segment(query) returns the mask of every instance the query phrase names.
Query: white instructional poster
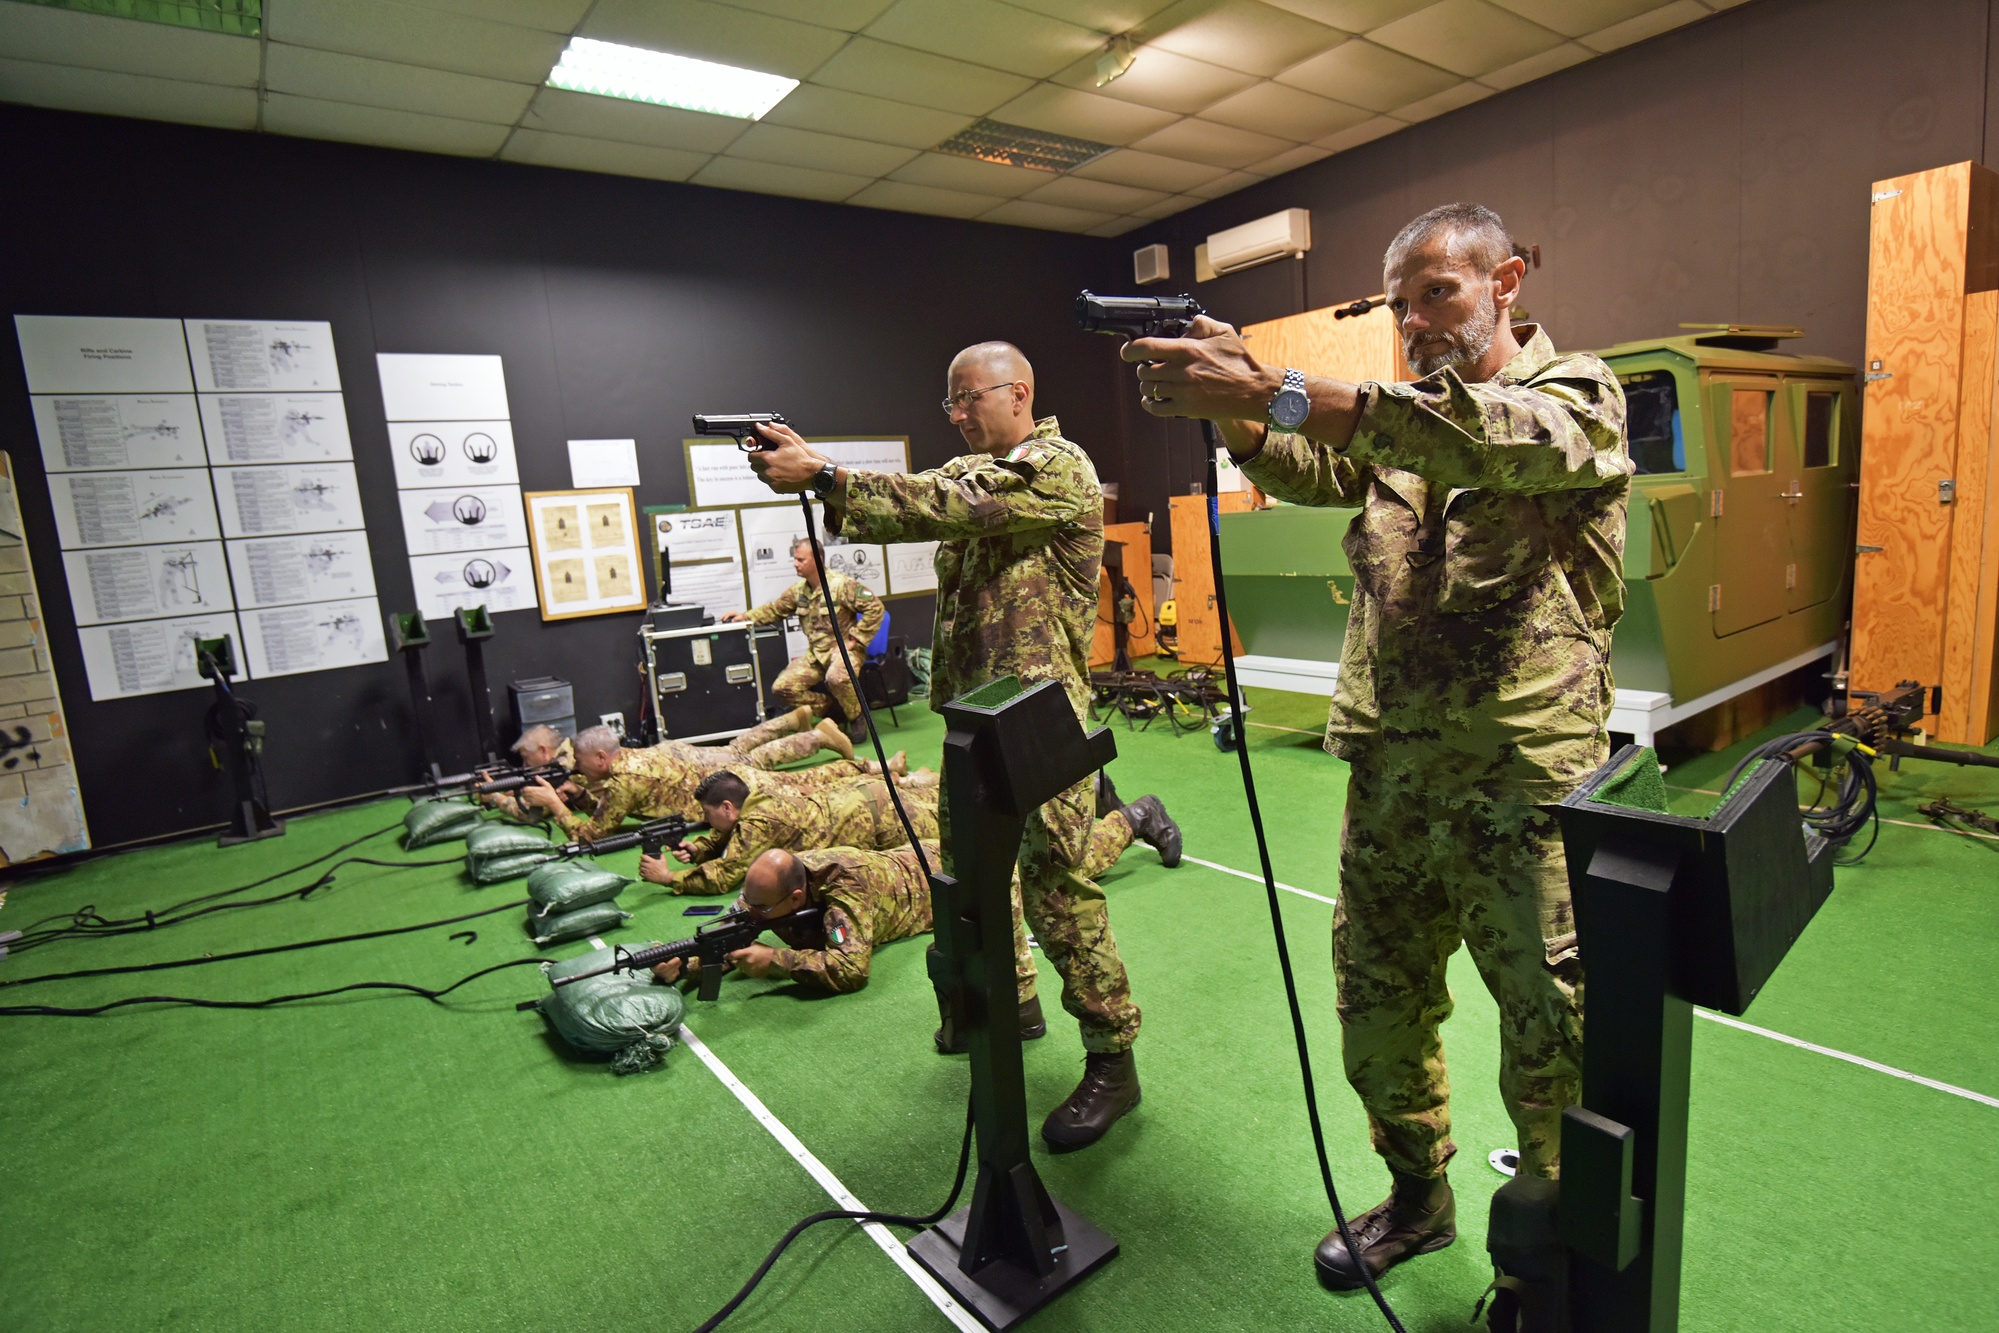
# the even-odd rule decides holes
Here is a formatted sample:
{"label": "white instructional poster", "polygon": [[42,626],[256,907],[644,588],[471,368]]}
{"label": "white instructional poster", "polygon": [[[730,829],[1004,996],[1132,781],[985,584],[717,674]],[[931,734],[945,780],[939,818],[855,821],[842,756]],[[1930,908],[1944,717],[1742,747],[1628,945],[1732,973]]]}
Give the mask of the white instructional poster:
{"label": "white instructional poster", "polygon": [[[731,442],[715,443],[708,440],[689,440],[687,446],[690,505],[695,508],[797,504],[796,496],[777,494],[755,476],[747,455]],[[809,440],[815,451],[843,467],[870,471],[901,472],[907,471],[908,439],[899,437],[883,439]]]}
{"label": "white instructional poster", "polygon": [[266,678],[386,661],[388,656],[384,623],[377,599],[371,597],[240,612],[244,633],[242,658],[253,678]]}
{"label": "white instructional poster", "polygon": [[360,532],[332,532],[319,534],[272,536],[226,542],[228,563],[238,605],[245,609],[373,596],[376,590],[366,535]]}
{"label": "white instructional poster", "polygon": [[655,550],[669,554],[675,567],[683,563],[713,560],[739,560],[741,556],[736,512],[731,510],[651,514]]}
{"label": "white instructional poster", "polygon": [[520,489],[511,485],[486,487],[461,487],[400,491],[399,499],[408,549],[412,556],[528,546],[529,542]]}
{"label": "white instructional poster", "polygon": [[223,613],[116,625],[79,627],[78,632],[93,702],[97,701],[207,686],[198,671],[195,648],[197,639],[231,636],[236,646],[239,672],[243,662],[243,640],[235,614]]}
{"label": "white instructional poster", "polygon": [[935,556],[939,543],[935,542],[891,543],[886,548],[889,593],[893,595],[936,590]]}
{"label": "white instructional poster", "polygon": [[79,626],[229,610],[233,605],[227,567],[220,541],[64,551],[63,558],[74,616]]}
{"label": "white instructional poster", "polygon": [[398,488],[406,489],[460,485],[518,484],[519,474],[510,422],[498,421],[438,422],[390,422],[388,426]]}
{"label": "white instructional poster", "polygon": [[672,602],[678,604],[699,604],[709,616],[718,617],[729,612],[741,612],[749,610],[743,566],[737,559],[686,565],[676,562],[671,568]]}
{"label": "white instructional poster", "polygon": [[50,473],[93,470],[198,467],[206,464],[200,420],[193,395],[148,394],[140,395],[42,395],[31,399],[45,470]]}
{"label": "white instructional poster", "polygon": [[448,619],[461,607],[485,606],[489,612],[536,610],[532,551],[522,547],[471,553],[458,553],[412,557],[409,562],[420,611],[426,619]]}
{"label": "white instructional poster", "polygon": [[828,572],[843,574],[855,580],[879,596],[886,594],[889,586],[883,546],[866,544],[830,544],[823,547]]}
{"label": "white instructional poster", "polygon": [[64,316],[15,315],[15,322],[30,394],[190,393],[194,388],[179,320]]}
{"label": "white instructional poster", "polygon": [[275,322],[189,319],[185,321],[187,350],[192,362],[197,387],[201,392],[258,391],[337,391],[341,389],[330,325],[323,321]]}
{"label": "white instructional poster", "polygon": [[571,440],[567,442],[572,477],[571,486],[577,489],[636,486],[640,483],[635,439],[608,439],[604,440]]}
{"label": "white instructional poster", "polygon": [[805,536],[804,519],[794,499],[790,505],[776,508],[746,508],[740,514],[749,596],[753,605],[760,605],[773,599],[799,579],[791,560],[791,550],[796,541]]}
{"label": "white instructional poster", "polygon": [[233,538],[332,530],[361,530],[365,526],[352,462],[231,468],[219,467],[213,470],[224,535]]}
{"label": "white instructional poster", "polygon": [[510,420],[501,356],[489,355],[383,354],[376,355],[386,419],[393,422],[487,421]]}
{"label": "white instructional poster", "polygon": [[341,393],[203,394],[199,396],[201,422],[211,465],[351,460],[353,452]]}
{"label": "white instructional poster", "polygon": [[221,535],[207,472],[197,469],[52,474],[48,477],[61,547],[66,549],[216,539]]}

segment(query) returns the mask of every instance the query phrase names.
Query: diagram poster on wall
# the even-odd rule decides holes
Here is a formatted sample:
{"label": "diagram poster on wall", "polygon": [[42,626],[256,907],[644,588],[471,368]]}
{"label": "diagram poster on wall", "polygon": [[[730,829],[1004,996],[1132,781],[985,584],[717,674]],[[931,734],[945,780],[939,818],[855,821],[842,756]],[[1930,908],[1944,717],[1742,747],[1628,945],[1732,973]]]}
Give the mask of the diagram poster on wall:
{"label": "diagram poster on wall", "polygon": [[[737,506],[761,506],[781,503],[796,506],[796,497],[776,494],[758,478],[750,466],[749,456],[732,443],[700,439],[684,440],[691,507],[698,509]],[[908,466],[908,436],[889,437],[811,438],[807,441],[823,456],[843,467],[870,471],[905,472]]]}
{"label": "diagram poster on wall", "polygon": [[645,563],[641,553],[635,503],[630,488],[525,493],[527,522],[540,598],[541,615],[545,621],[644,609],[646,605]]}

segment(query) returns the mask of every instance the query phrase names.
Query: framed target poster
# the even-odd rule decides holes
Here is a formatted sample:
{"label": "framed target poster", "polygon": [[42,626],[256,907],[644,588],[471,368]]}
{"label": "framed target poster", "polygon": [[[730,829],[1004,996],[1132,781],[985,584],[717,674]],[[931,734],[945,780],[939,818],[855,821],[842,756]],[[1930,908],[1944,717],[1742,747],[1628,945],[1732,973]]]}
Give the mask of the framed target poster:
{"label": "framed target poster", "polygon": [[633,491],[629,488],[527,492],[523,495],[542,620],[548,621],[645,609],[647,602],[647,562],[642,552]]}

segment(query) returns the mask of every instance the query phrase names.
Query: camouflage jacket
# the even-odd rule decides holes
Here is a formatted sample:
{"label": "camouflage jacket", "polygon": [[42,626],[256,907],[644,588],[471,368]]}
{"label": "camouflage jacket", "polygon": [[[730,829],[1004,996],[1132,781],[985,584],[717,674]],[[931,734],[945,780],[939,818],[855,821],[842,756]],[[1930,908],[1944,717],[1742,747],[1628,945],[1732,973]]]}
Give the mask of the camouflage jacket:
{"label": "camouflage jacket", "polygon": [[1326,738],[1330,753],[1439,795],[1544,802],[1566,794],[1607,758],[1611,632],[1624,607],[1622,560],[1629,475],[1623,392],[1609,367],[1590,354],[1557,355],[1543,331],[1523,324],[1528,336],[1520,352],[1490,381],[1466,385],[1450,367],[1411,384],[1362,384],[1360,428],[1344,450],[1276,431],[1242,470],[1267,493],[1298,504],[1361,507],[1343,541],[1356,586]]}
{"label": "camouflage jacket", "polygon": [[[823,911],[817,930],[786,924],[792,917],[774,919],[769,928],[785,945],[776,951],[776,968],[790,979],[837,993],[853,992],[866,984],[874,947],[925,933],[932,928],[930,887],[913,848],[906,845],[879,852],[846,847],[801,852],[798,856],[806,869],[809,899]],[[922,849],[933,867],[940,863],[937,843],[926,839]]]}
{"label": "camouflage jacket", "polygon": [[[688,840],[697,862],[674,881],[673,892],[683,894],[716,894],[738,890],[751,863],[766,850],[781,848],[795,852],[832,847],[879,849],[906,845],[907,837],[893,807],[886,784],[877,778],[864,778],[828,785],[816,791],[790,793],[758,783],[744,802],[737,823],[728,835],[702,834]],[[903,798],[919,838],[937,836],[935,805],[906,790]]]}
{"label": "camouflage jacket", "polygon": [[860,539],[883,542],[937,540],[937,604],[929,701],[933,711],[971,690],[1011,673],[1027,683],[1061,681],[1081,717],[1089,708],[1088,657],[1094,632],[1103,540],[1101,491],[1092,461],[1080,447],[1062,437],[1055,417],[1041,418],[1029,438],[1003,456],[966,455],[921,474],[849,472],[844,509],[829,512],[828,526]]}
{"label": "camouflage jacket", "polygon": [[587,816],[574,811],[556,821],[571,838],[592,841],[616,832],[628,816],[647,820],[676,815],[698,822],[703,814],[693,794],[708,767],[684,761],[656,748],[646,749],[622,749],[614,759],[611,774],[585,788],[594,801],[594,812]]}
{"label": "camouflage jacket", "polygon": [[[840,660],[826,597],[802,578],[773,600],[749,611],[749,620],[756,625],[771,625],[796,614],[808,643],[808,656],[824,665]],[[829,569],[826,576],[832,591],[832,605],[857,659],[879,630],[886,612],[875,592],[843,573]]]}

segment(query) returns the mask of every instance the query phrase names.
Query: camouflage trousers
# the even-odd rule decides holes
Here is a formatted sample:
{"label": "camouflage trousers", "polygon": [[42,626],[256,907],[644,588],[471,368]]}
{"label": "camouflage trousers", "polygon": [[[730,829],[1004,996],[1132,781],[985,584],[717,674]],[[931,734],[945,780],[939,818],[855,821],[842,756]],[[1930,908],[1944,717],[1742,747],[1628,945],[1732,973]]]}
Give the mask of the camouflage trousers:
{"label": "camouflage trousers", "polygon": [[828,663],[822,663],[808,655],[793,659],[777,676],[771,686],[772,693],[787,704],[811,708],[816,716],[826,716],[836,702],[848,719],[860,717],[861,707],[855,688],[838,657]]}
{"label": "camouflage trousers", "polygon": [[[1024,999],[1032,958],[1027,952],[1021,916],[1063,981],[1062,1005],[1078,1021],[1085,1051],[1115,1054],[1131,1047],[1140,1026],[1140,1010],[1131,998],[1128,978],[1108,918],[1106,897],[1088,872],[1095,831],[1093,774],[1037,809],[1027,822],[1017,860],[1016,964]],[[951,839],[947,800],[939,808],[940,839],[946,868],[951,865]],[[1116,835],[1106,833],[1106,847]]]}
{"label": "camouflage trousers", "polygon": [[1582,978],[1560,834],[1555,817],[1531,805],[1479,801],[1445,802],[1356,767],[1350,778],[1342,837],[1339,893],[1333,927],[1334,968],[1346,1074],[1368,1113],[1373,1146],[1395,1170],[1425,1178],[1440,1175],[1456,1150],[1450,1132],[1448,1075],[1438,1027],[1453,1011],[1445,963],[1464,942],[1500,1011],[1500,1092],[1516,1130],[1523,1173],[1558,1178],[1561,1109],[1579,1100],[1582,1045]]}
{"label": "camouflage trousers", "polygon": [[661,741],[659,747],[675,757],[722,767],[743,762],[758,770],[769,770],[810,757],[824,747],[823,739],[812,730],[813,718],[800,718],[795,707],[770,718],[722,745],[700,745],[668,739]]}
{"label": "camouflage trousers", "polygon": [[[1088,841],[1084,862],[1078,872],[1092,881],[1112,868],[1136,836],[1122,812],[1114,812],[1094,822]],[[1037,993],[1038,974],[1025,924],[1017,870],[1013,886],[1012,905],[1018,998],[1023,1004]]]}

